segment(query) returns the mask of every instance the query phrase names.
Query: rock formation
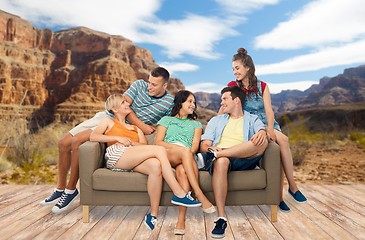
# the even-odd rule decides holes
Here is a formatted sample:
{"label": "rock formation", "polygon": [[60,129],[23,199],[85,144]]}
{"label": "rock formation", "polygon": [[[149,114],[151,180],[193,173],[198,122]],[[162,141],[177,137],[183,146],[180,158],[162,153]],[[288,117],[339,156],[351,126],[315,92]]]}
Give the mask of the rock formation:
{"label": "rock formation", "polygon": [[[56,120],[67,121],[88,118],[101,109],[104,101],[111,93],[122,93],[137,79],[147,80],[151,70],[157,66],[149,50],[136,46],[129,40],[121,36],[115,36],[82,27],[73,28],[55,32],[48,29],[41,30],[34,27],[27,21],[15,15],[0,11],[0,112],[3,118],[12,113],[9,108],[14,111],[19,108],[19,104],[23,105],[21,111],[28,119],[32,118],[47,123]],[[173,94],[184,87],[180,80],[171,78],[169,89]]]}

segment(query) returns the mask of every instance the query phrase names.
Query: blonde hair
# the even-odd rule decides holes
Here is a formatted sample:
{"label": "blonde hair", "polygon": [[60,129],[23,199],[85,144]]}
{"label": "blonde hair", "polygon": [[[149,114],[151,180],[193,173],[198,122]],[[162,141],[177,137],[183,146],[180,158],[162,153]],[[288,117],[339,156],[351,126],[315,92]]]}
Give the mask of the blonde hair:
{"label": "blonde hair", "polygon": [[122,94],[111,94],[107,99],[105,103],[105,109],[112,114],[114,114],[114,111],[113,113],[112,108],[115,108],[120,106],[126,99]]}

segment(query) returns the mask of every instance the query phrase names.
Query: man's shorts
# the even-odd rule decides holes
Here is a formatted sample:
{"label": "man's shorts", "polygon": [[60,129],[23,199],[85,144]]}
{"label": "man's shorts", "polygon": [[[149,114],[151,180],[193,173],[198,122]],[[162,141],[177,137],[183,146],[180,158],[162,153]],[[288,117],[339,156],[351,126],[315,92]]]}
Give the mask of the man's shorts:
{"label": "man's shorts", "polygon": [[[255,168],[257,166],[263,155],[263,154],[260,155],[255,157],[247,158],[233,158],[229,157],[230,162],[228,170],[228,172],[233,171],[251,170]],[[211,176],[213,173],[213,163],[210,168],[208,170]]]}
{"label": "man's shorts", "polygon": [[94,130],[98,125],[101,121],[102,119],[108,116],[105,112],[105,111],[100,112],[96,113],[94,117],[90,119],[86,120],[75,127],[68,132],[73,136],[74,136],[77,134],[86,130]]}

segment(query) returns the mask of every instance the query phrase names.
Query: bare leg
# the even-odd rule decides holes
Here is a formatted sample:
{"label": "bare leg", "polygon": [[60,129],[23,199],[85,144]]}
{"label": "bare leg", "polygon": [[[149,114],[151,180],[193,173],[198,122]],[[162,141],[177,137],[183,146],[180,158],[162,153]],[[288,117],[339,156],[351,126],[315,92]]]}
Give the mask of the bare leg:
{"label": "bare leg", "polygon": [[117,162],[115,166],[116,168],[125,169],[132,169],[143,162],[147,159],[152,158],[157,158],[161,162],[162,172],[163,177],[172,190],[175,195],[180,198],[185,197],[186,193],[177,181],[172,170],[170,163],[167,157],[166,151],[164,147],[153,145],[138,145],[127,149],[121,157]]}
{"label": "bare leg", "polygon": [[[184,168],[182,164],[180,164],[176,166],[176,176],[179,183],[186,192],[188,192],[190,189],[189,181]],[[176,225],[176,229],[185,229],[185,219],[187,208],[182,206],[179,206],[179,213],[178,220]]]}
{"label": "bare leg", "polygon": [[67,182],[67,177],[71,164],[71,151],[72,135],[68,132],[58,143],[59,156],[58,163],[58,174],[57,189],[64,190]]}
{"label": "bare leg", "polygon": [[202,208],[204,209],[208,208],[212,206],[212,204],[206,197],[202,191],[199,185],[198,178],[198,168],[196,162],[190,149],[191,148],[177,146],[168,150],[167,149],[167,154],[168,158],[170,161],[172,166],[175,166],[182,163],[184,169],[189,181],[191,186],[193,189],[195,194],[198,199],[202,204]]}
{"label": "bare leg", "polygon": [[86,130],[75,135],[72,139],[71,147],[72,151],[71,158],[71,172],[69,181],[66,187],[67,189],[72,190],[76,189],[76,185],[79,178],[79,146],[81,145],[90,139],[90,136],[92,132],[91,128],[90,130]]}
{"label": "bare leg", "polygon": [[218,217],[226,217],[225,210],[225,203],[227,194],[228,184],[227,176],[228,172],[229,164],[230,162],[228,158],[224,157],[216,159],[213,166],[214,168],[212,179],[212,182],[214,194],[215,199],[218,212]]}
{"label": "bare leg", "polygon": [[151,215],[157,217],[158,217],[158,213],[160,200],[162,191],[162,181],[161,164],[159,160],[155,158],[150,158],[140,164],[133,169],[135,171],[148,175],[147,188],[148,193],[150,198],[151,211]]}
{"label": "bare leg", "polygon": [[[283,169],[285,173],[286,177],[288,181],[289,187],[294,194],[297,190],[299,190],[295,182],[293,174],[293,160],[290,148],[289,143],[288,137],[279,131],[275,130],[274,131],[277,137],[277,142],[280,148],[281,160]],[[282,186],[281,186],[283,189],[283,179],[282,182]]]}
{"label": "bare leg", "polygon": [[265,150],[268,144],[267,140],[263,145],[259,146],[253,144],[253,142],[249,141],[244,143],[233,146],[234,147],[227,148],[217,152],[216,153],[217,158],[223,157],[244,158],[253,157],[261,155]]}

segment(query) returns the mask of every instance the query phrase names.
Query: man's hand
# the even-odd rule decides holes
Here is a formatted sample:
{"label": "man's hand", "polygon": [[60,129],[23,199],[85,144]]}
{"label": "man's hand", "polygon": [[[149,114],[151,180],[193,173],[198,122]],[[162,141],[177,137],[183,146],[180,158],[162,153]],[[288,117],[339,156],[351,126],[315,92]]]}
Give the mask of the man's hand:
{"label": "man's hand", "polygon": [[264,144],[266,137],[266,131],[262,129],[263,130],[259,130],[256,134],[254,134],[250,140],[251,141],[255,144],[254,145],[260,146]]}
{"label": "man's hand", "polygon": [[223,151],[222,150],[222,149],[218,147],[210,146],[209,149],[211,149],[215,152]]}
{"label": "man's hand", "polygon": [[156,129],[154,126],[146,125],[148,124],[144,124],[138,127],[142,130],[142,131],[144,134],[145,135],[149,135],[153,133]]}

